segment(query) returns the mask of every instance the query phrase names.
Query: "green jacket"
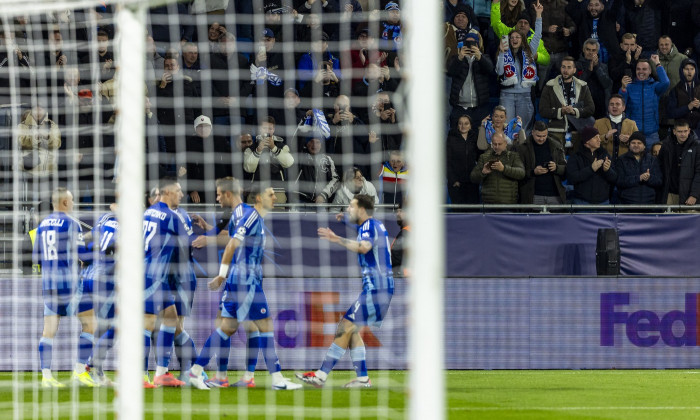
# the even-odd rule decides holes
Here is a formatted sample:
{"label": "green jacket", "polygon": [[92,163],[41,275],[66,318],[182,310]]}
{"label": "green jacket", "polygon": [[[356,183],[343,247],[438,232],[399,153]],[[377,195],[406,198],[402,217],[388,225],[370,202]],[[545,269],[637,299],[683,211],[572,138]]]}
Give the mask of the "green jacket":
{"label": "green jacket", "polygon": [[[495,156],[492,150],[487,150],[480,158],[470,174],[471,181],[476,184],[482,184],[482,200],[484,204],[514,204],[518,203],[518,197],[519,181],[525,177],[525,171],[524,166],[519,154],[513,151],[505,151],[499,156]],[[503,164],[505,168],[503,172],[492,170],[492,172],[486,175],[482,172],[484,165],[488,162],[496,159],[500,160]]]}
{"label": "green jacket", "polygon": [[[499,39],[503,36],[509,34],[515,27],[509,27],[502,22],[501,17],[500,3],[492,3],[491,10],[491,26]],[[550,64],[550,57],[549,53],[546,49],[542,40],[539,41],[537,52],[536,63],[543,66],[546,66]],[[534,35],[534,31],[531,27],[530,34],[527,39],[528,43]]]}

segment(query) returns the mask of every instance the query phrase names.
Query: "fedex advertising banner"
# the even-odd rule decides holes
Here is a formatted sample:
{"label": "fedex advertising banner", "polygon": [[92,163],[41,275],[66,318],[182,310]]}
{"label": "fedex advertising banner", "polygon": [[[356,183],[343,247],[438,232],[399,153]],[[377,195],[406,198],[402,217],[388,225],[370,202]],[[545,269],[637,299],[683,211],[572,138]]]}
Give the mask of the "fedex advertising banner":
{"label": "fedex advertising banner", "polygon": [[[445,284],[445,305],[441,309],[446,315],[445,337],[446,367],[450,369],[554,369],[697,368],[700,364],[700,355],[697,351],[700,278],[447,278]],[[337,322],[357,296],[361,286],[359,278],[267,278],[264,285],[274,323],[276,344],[283,369],[307,370],[317,368],[333,338]],[[42,305],[39,277],[0,280],[0,326],[6,337],[0,343],[0,370],[38,370],[37,348],[42,328]],[[398,278],[390,310],[381,329],[364,329],[362,333],[368,352],[367,360],[369,369],[407,369],[407,354],[408,328],[411,321],[407,303],[408,283]],[[220,293],[206,291],[206,279],[200,279],[192,317],[185,325],[199,349],[213,329]],[[62,321],[54,348],[53,369],[70,369],[75,359],[79,324],[75,319],[67,318]],[[232,339],[230,369],[243,369],[245,365],[245,335],[241,329]],[[347,356],[337,366],[341,369],[352,369]],[[266,370],[261,356],[257,369]],[[179,368],[174,357],[171,368]]]}

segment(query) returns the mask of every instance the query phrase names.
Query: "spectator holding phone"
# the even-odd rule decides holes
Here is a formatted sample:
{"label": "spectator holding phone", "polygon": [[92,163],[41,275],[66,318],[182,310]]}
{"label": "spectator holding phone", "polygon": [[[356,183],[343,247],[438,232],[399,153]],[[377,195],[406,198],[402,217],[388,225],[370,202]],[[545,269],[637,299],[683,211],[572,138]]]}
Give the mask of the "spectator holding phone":
{"label": "spectator holding phone", "polygon": [[482,185],[482,200],[484,204],[516,204],[518,200],[519,181],[525,177],[525,170],[520,155],[516,152],[507,150],[507,142],[504,133],[498,132],[493,135],[491,143],[491,149],[482,154],[470,175],[471,182]]}
{"label": "spectator holding phone", "polygon": [[469,115],[473,121],[480,121],[489,113],[489,86],[495,68],[489,56],[483,53],[483,46],[479,33],[475,31],[470,31],[463,42],[458,42],[458,51],[456,56],[452,58],[448,67],[448,75],[452,81],[449,98],[449,102],[452,107],[450,118],[450,126],[455,127],[458,119],[463,115]]}
{"label": "spectator holding phone", "polygon": [[304,88],[311,79],[315,82],[321,81],[325,84],[338,84],[341,77],[340,64],[338,58],[331,53],[328,48],[329,36],[323,31],[320,40],[311,40],[311,50],[301,56],[297,67],[298,71],[298,81],[300,91],[304,91]]}

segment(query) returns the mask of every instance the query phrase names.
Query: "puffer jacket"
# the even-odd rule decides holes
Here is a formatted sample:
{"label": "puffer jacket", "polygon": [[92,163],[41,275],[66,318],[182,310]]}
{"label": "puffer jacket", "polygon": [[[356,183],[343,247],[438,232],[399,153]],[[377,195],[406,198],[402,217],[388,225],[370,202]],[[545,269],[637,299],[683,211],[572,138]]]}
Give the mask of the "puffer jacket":
{"label": "puffer jacket", "polygon": [[[525,177],[525,169],[519,154],[513,151],[506,151],[499,155],[495,155],[492,149],[482,154],[471,173],[471,179],[473,183],[482,184],[482,198],[484,204],[516,204],[518,200],[519,181]],[[494,160],[498,160],[503,164],[505,168],[503,172],[493,170],[490,174],[483,174],[482,169],[486,163]]]}
{"label": "puffer jacket", "polygon": [[[679,201],[682,205],[690,196],[700,198],[700,141],[691,129],[690,135],[684,143],[682,147],[679,174]],[[661,200],[664,205],[667,201],[669,190],[670,171],[674,168],[678,168],[678,162],[672,162],[670,150],[673,146],[672,143],[677,141],[676,137],[671,133],[664,139],[659,155],[659,161],[664,178],[664,184]]]}
{"label": "puffer jacket", "polygon": [[636,122],[640,130],[646,135],[657,133],[659,129],[659,103],[660,99],[670,84],[663,65],[656,68],[659,80],[657,81],[652,78],[642,81],[636,79],[628,85],[626,90],[620,89],[620,93],[623,97],[626,103],[626,113],[628,117]]}
{"label": "puffer jacket", "polygon": [[617,174],[614,168],[614,161],[607,173],[601,166],[597,171],[593,171],[592,164],[594,159],[600,159],[611,158],[602,147],[593,152],[581,145],[581,149],[569,157],[566,169],[566,174],[568,182],[574,186],[574,197],[587,201],[588,203],[595,204],[601,203],[609,199],[610,185],[614,185],[617,180]]}
{"label": "puffer jacket", "polygon": [[[656,197],[656,189],[662,186],[663,180],[658,160],[649,153],[644,152],[639,162],[631,151],[620,157],[616,164],[616,169],[618,173],[617,185],[620,195],[621,202],[624,204],[654,204]],[[649,180],[642,182],[639,176],[647,171],[649,169],[650,176]]]}
{"label": "puffer jacket", "polygon": [[36,176],[48,176],[57,170],[57,157],[58,149],[61,145],[61,135],[57,124],[51,120],[45,117],[43,121],[37,122],[30,111],[18,127],[19,133],[18,138],[21,151],[21,158],[19,164],[21,169]]}

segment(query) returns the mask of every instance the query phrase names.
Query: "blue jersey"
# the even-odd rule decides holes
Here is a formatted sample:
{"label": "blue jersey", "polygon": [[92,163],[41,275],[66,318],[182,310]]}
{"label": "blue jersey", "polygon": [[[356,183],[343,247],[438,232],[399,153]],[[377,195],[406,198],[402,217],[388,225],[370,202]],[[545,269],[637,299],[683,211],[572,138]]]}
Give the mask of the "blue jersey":
{"label": "blue jersey", "polygon": [[389,239],[387,230],[381,222],[372,218],[368,218],[362,225],[358,226],[358,232],[357,241],[368,241],[372,246],[371,250],[365,254],[358,253],[358,259],[361,269],[363,284],[363,290],[386,290],[393,294],[394,284],[392,270]]}
{"label": "blue jersey", "polygon": [[244,282],[244,278],[252,278],[248,275],[253,273],[258,283],[262,280],[262,262],[266,238],[264,220],[255,209],[256,208],[243,204],[236,207],[229,226],[229,233],[230,237],[235,238],[241,242],[235,252],[233,259],[234,268],[240,283]]}
{"label": "blue jersey", "polygon": [[116,244],[116,236],[119,224],[114,213],[109,212],[101,216],[93,230],[93,248],[98,254],[97,259],[93,264],[97,265],[99,271],[110,276],[114,276],[114,269],[115,265],[114,252]]}
{"label": "blue jersey", "polygon": [[42,286],[44,291],[55,290],[61,295],[65,296],[73,291],[78,284],[80,263],[78,259],[87,257],[81,226],[77,220],[63,212],[56,211],[44,219],[37,228],[34,252],[34,259],[41,263],[42,275]]}
{"label": "blue jersey", "polygon": [[149,288],[152,284],[168,282],[173,287],[184,278],[189,279],[192,270],[189,259],[189,244],[192,234],[191,221],[185,212],[178,209],[172,211],[164,202],[158,202],[145,211],[143,224],[144,232],[145,267],[146,287]]}

